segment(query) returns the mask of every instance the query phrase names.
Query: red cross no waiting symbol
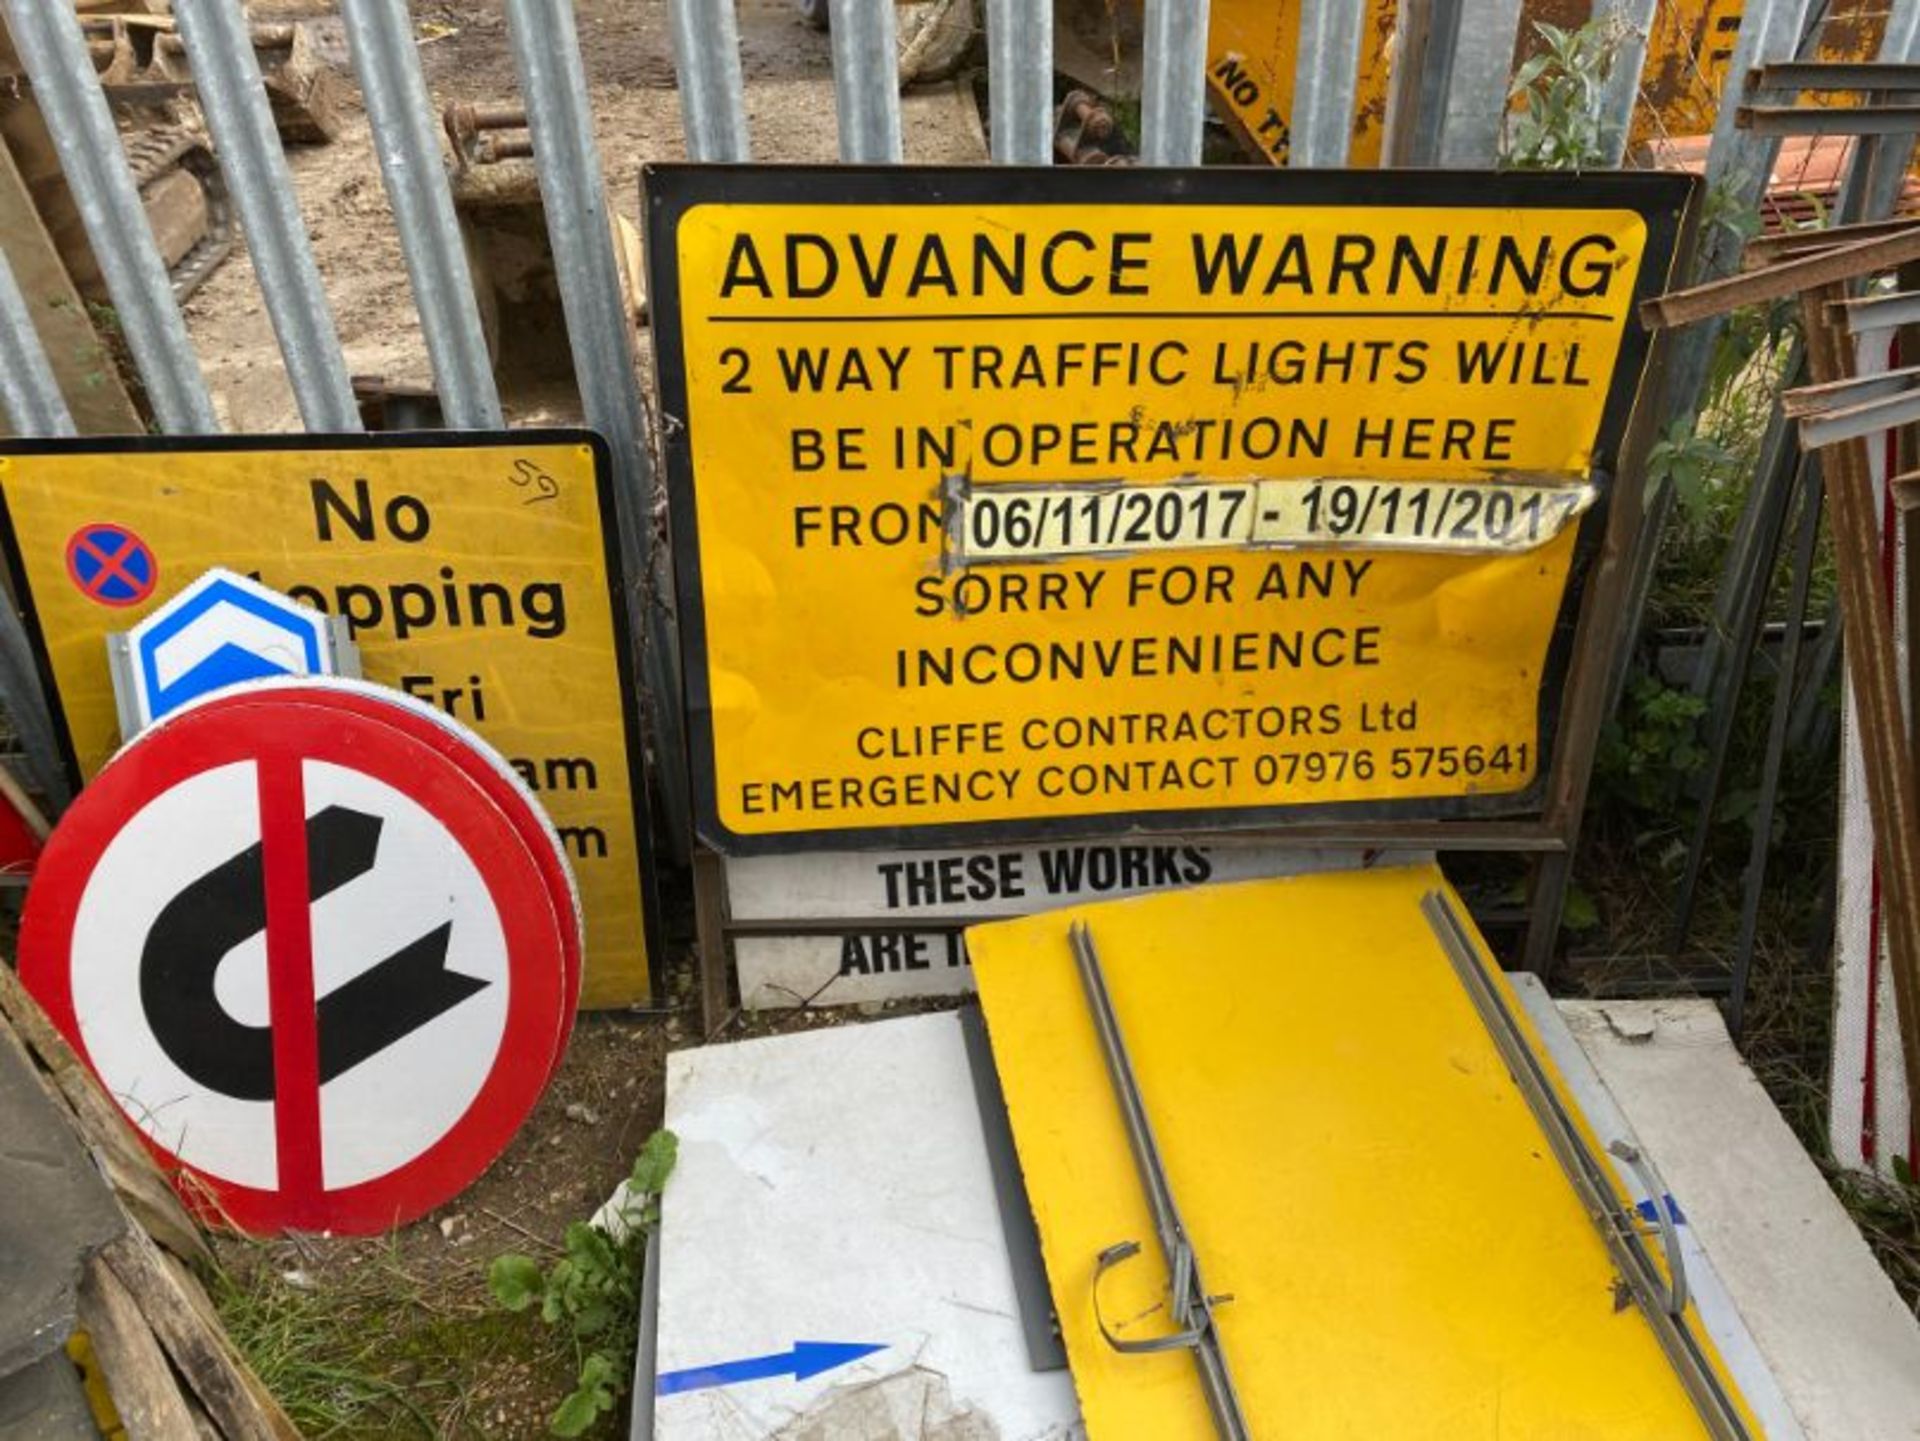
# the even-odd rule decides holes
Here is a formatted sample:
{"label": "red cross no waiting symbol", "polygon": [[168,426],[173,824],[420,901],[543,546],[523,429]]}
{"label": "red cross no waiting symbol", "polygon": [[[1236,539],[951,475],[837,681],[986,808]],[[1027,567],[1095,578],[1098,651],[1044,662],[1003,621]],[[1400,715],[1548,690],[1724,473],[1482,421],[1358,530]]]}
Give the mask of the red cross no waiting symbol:
{"label": "red cross no waiting symbol", "polygon": [[135,606],[151,595],[157,582],[159,566],[151,548],[133,531],[113,523],[100,522],[83,526],[70,537],[66,551],[66,565],[71,579],[84,595],[101,604],[116,607]]}

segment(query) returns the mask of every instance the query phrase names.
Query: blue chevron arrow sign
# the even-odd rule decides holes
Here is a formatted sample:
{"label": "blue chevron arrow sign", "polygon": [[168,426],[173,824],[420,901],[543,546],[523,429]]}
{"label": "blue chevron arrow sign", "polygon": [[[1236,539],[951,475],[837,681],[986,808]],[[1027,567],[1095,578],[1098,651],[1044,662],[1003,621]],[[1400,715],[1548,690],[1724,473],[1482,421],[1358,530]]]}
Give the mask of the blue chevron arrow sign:
{"label": "blue chevron arrow sign", "polygon": [[123,705],[123,719],[137,731],[206,694],[242,682],[277,675],[337,674],[328,617],[242,575],[216,567],[137,623],[126,636],[130,705]]}

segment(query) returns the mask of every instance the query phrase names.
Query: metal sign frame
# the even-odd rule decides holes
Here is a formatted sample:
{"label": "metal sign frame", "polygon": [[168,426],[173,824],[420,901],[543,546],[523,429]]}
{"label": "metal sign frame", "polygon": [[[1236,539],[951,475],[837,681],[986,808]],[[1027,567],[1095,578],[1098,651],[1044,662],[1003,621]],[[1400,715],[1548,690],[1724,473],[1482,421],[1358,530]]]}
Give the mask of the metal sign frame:
{"label": "metal sign frame", "polygon": [[[1277,808],[1264,813],[1153,814],[1145,827],[1135,816],[781,836],[738,848],[741,854],[1134,837],[1210,829],[1309,846],[1363,850],[1379,847],[1524,854],[1532,860],[1521,962],[1539,972],[1550,962],[1605,708],[1609,666],[1624,644],[1625,589],[1641,524],[1645,462],[1657,428],[1667,338],[1629,321],[1595,441],[1593,467],[1614,478],[1584,522],[1540,698],[1542,770],[1526,793],[1481,806],[1392,801]],[[1282,193],[1292,203],[1503,208],[1531,204],[1636,208],[1648,222],[1647,253],[1667,259],[1643,266],[1634,294],[1649,299],[1686,271],[1698,228],[1698,186],[1683,191],[1674,177],[1617,172],[1571,177],[1524,172],[1485,174],[1399,173],[1384,187],[1379,172],[1212,170],[1171,178],[1151,171],[937,171],[647,167],[642,178],[649,252],[670,255],[677,221],[696,205],[716,203],[905,204],[1109,203],[1270,204]],[[687,380],[678,335],[680,304],[674,285],[655,285],[652,295],[665,449],[681,610],[692,777],[697,813],[714,814],[712,734],[686,402]],[[908,925],[870,917],[748,922],[730,917],[717,841],[733,852],[732,839],[702,826],[693,866],[703,1016],[716,1027],[730,1009],[725,948],[734,936],[873,935],[964,930],[966,917],[916,918]]]}
{"label": "metal sign frame", "polygon": [[1645,254],[1670,260],[1642,265],[1633,288],[1634,305],[1665,290],[1684,221],[1687,183],[1672,176],[1619,172],[1573,177],[1525,171],[1473,176],[1471,187],[1445,172],[1409,173],[1382,188],[1377,172],[1205,170],[1169,179],[1147,170],[918,170],[845,168],[653,166],[643,172],[647,249],[657,267],[651,294],[661,412],[672,419],[664,434],[682,634],[685,698],[697,839],[730,855],[983,844],[1197,831],[1276,832],[1308,841],[1304,828],[1330,822],[1338,833],[1371,836],[1371,825],[1509,817],[1545,809],[1565,763],[1559,735],[1567,716],[1574,656],[1591,640],[1583,619],[1620,505],[1617,492],[1636,488],[1640,467],[1627,448],[1631,414],[1651,344],[1647,332],[1628,319],[1595,437],[1592,468],[1599,475],[1627,477],[1583,518],[1540,688],[1537,730],[1541,755],[1553,758],[1523,791],[1496,794],[1152,812],[1144,827],[1138,813],[1122,811],[1027,820],[794,831],[776,835],[739,835],[720,821],[702,570],[677,264],[678,222],[694,208],[713,204],[926,207],[1009,205],[1329,206],[1423,209],[1601,208],[1636,211],[1647,226]]}

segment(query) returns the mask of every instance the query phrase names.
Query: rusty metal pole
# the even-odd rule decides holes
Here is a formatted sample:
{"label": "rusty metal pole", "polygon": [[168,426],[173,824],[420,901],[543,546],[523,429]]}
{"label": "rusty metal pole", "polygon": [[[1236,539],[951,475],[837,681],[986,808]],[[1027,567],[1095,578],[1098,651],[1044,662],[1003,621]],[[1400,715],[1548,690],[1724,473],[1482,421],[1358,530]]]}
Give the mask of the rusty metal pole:
{"label": "rusty metal pole", "polygon": [[[1824,449],[1828,505],[1841,607],[1846,619],[1845,660],[1857,707],[1875,851],[1884,897],[1883,916],[1909,1095],[1920,1097],[1920,809],[1916,808],[1914,756],[1899,688],[1899,665],[1892,631],[1891,600],[1880,565],[1881,540],[1865,441],[1851,438]],[[1844,283],[1832,282],[1805,291],[1801,300],[1809,373],[1817,385],[1850,379],[1854,369],[1845,331],[1830,318],[1828,306],[1848,297]]]}

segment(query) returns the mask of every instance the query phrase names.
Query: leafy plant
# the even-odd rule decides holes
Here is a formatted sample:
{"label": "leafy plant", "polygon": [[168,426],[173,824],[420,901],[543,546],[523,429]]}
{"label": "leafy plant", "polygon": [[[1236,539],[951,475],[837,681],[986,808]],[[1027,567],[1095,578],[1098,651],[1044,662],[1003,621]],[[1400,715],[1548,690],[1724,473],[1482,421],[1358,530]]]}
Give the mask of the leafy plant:
{"label": "leafy plant", "polygon": [[1603,734],[1596,758],[1596,771],[1602,790],[1644,813],[1663,815],[1671,811],[1687,777],[1702,768],[1707,756],[1697,740],[1697,722],[1707,707],[1703,698],[1671,688],[1650,673],[1635,675],[1619,712]]}
{"label": "leafy plant", "polygon": [[1700,215],[1702,252],[1709,255],[1734,254],[1762,229],[1762,217],[1756,205],[1741,198],[1744,194],[1756,191],[1760,188],[1752,184],[1752,172],[1742,170],[1727,173],[1705,190]]}
{"label": "leafy plant", "polygon": [[565,1231],[563,1255],[545,1270],[530,1256],[510,1252],[496,1257],[489,1268],[489,1285],[498,1302],[512,1312],[526,1311],[537,1302],[544,1323],[567,1328],[580,1361],[577,1383],[548,1423],[554,1436],[579,1437],[614,1407],[632,1371],[637,1335],[639,1293],[646,1237],[659,1223],[661,1194],[677,1160],[677,1137],[664,1129],[649,1136],[636,1159],[612,1215],[604,1221],[573,1222]]}
{"label": "leafy plant", "polygon": [[1735,457],[1711,435],[1697,428],[1691,415],[1677,418],[1662,437],[1648,451],[1647,466],[1649,481],[1654,485],[1669,483],[1673,486],[1676,499],[1688,516],[1696,518],[1703,512],[1710,497],[1710,482],[1735,465]]}
{"label": "leafy plant", "polygon": [[1523,108],[1511,121],[1504,160],[1508,168],[1577,170],[1606,164],[1609,146],[1602,115],[1602,98],[1626,29],[1616,17],[1601,17],[1572,30],[1536,21],[1532,25],[1543,46],[1514,73],[1508,99],[1522,100]]}

